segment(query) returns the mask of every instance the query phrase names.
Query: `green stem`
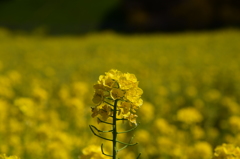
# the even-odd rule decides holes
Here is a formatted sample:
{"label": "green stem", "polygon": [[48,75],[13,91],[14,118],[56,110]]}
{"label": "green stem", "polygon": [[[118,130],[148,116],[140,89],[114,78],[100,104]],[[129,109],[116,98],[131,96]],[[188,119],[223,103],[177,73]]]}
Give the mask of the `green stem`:
{"label": "green stem", "polygon": [[117,116],[117,100],[115,100],[114,103],[113,118],[113,133],[112,131],[113,135],[113,141],[112,139],[113,145],[113,154],[112,152],[113,156],[113,159],[116,159],[117,157],[117,127],[116,123],[117,119],[116,114]]}

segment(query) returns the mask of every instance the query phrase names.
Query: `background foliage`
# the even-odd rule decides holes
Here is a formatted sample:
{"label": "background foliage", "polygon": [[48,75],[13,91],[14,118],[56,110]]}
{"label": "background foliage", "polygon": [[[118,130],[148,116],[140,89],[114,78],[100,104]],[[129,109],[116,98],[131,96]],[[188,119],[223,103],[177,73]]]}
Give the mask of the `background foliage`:
{"label": "background foliage", "polygon": [[53,0],[0,0],[0,26],[10,28],[13,30],[20,30],[31,31],[36,29],[53,34],[77,34],[100,30],[114,30],[124,32],[140,32],[163,31],[195,30],[198,29],[208,29],[217,28],[225,26],[240,26],[240,19],[238,15],[240,14],[240,2],[237,0],[171,0],[167,1],[155,0],[95,0],[88,1],[84,0],[68,0],[70,1],[62,0],[55,1]]}

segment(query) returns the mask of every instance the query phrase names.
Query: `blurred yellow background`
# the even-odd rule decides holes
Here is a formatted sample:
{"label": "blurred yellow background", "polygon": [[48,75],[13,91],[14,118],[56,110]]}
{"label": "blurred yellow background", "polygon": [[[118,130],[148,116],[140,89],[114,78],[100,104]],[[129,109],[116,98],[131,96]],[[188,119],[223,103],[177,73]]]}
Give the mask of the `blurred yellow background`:
{"label": "blurred yellow background", "polygon": [[[63,159],[78,158],[85,147],[94,144],[100,148],[101,143],[105,141],[98,138],[92,134],[88,126],[92,124],[102,129],[107,128],[101,124],[97,124],[96,119],[91,118],[92,97],[94,92],[93,86],[97,81],[99,76],[112,69],[117,69],[121,71],[135,74],[140,83],[139,86],[144,92],[142,96],[144,103],[137,113],[140,125],[135,131],[120,138],[127,142],[132,134],[136,134],[134,141],[139,142],[137,146],[127,148],[119,153],[120,158],[134,159],[138,153],[142,153],[141,159],[207,159],[211,158],[214,148],[225,142],[240,145],[240,44],[240,31],[236,29],[225,29],[213,31],[177,33],[173,34],[168,33],[133,35],[121,35],[111,32],[93,33],[82,36],[72,36],[68,35],[56,36],[45,35],[38,31],[31,33],[17,33],[1,28],[0,33],[0,154],[16,155],[24,159]],[[128,124],[118,123],[125,129],[130,129]]]}

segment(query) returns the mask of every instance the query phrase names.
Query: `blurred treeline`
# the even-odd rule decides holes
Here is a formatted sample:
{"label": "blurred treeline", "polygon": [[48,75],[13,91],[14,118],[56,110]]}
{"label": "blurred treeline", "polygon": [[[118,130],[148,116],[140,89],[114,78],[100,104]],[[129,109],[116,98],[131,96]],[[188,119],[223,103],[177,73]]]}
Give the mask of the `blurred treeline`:
{"label": "blurred treeline", "polygon": [[229,26],[240,26],[240,0],[171,0],[167,1],[161,0],[93,0],[89,1],[85,0],[70,0],[72,1],[60,0],[56,1],[52,0],[0,0],[0,27],[7,27],[14,30],[26,30],[31,31],[36,29],[50,33],[85,33],[90,31],[105,30],[112,30],[124,32],[141,32],[164,31],[177,31],[188,30],[211,29]]}
{"label": "blurred treeline", "polygon": [[143,32],[160,31],[175,31],[190,30],[209,29],[213,29],[221,27],[240,26],[240,0],[171,0],[167,1],[163,0],[122,0],[120,6],[119,4],[118,9],[113,10],[111,15],[110,13],[105,22],[103,28],[114,28],[118,30]]}

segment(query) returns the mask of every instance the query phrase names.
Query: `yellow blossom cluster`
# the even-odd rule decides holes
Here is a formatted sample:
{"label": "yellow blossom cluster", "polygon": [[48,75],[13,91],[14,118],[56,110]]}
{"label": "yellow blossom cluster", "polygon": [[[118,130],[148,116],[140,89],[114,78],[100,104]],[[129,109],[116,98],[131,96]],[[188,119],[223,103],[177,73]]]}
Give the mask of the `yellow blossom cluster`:
{"label": "yellow blossom cluster", "polygon": [[3,155],[0,155],[0,159],[21,159],[19,157],[15,156],[11,156],[7,157],[4,153]]}
{"label": "yellow blossom cluster", "polygon": [[214,154],[213,159],[240,159],[240,148],[238,147],[233,146],[235,145],[229,144],[225,144],[225,143],[215,148],[215,150]]}
{"label": "yellow blossom cluster", "polygon": [[123,73],[117,70],[111,69],[110,71],[105,73],[105,75],[101,75],[99,78],[98,83],[93,86],[95,90],[94,95],[92,100],[95,105],[96,103],[96,105],[92,110],[92,117],[99,115],[101,116],[103,121],[105,121],[111,116],[112,116],[113,111],[113,107],[116,101],[117,107],[118,115],[120,118],[127,119],[132,125],[132,123],[136,125],[136,121],[137,115],[135,114],[137,109],[143,104],[143,99],[142,101],[141,96],[143,93],[142,89],[138,87],[139,81],[138,83],[137,79],[134,74],[127,73]]}
{"label": "yellow blossom cluster", "polygon": [[193,124],[201,122],[203,118],[202,116],[196,108],[192,107],[189,107],[181,109],[177,112],[177,119],[182,122],[186,124]]}
{"label": "yellow blossom cluster", "polygon": [[80,159],[105,159],[110,158],[105,156],[104,156],[101,151],[101,148],[98,146],[94,145],[90,145],[86,147],[82,150],[82,156],[81,154]]}

